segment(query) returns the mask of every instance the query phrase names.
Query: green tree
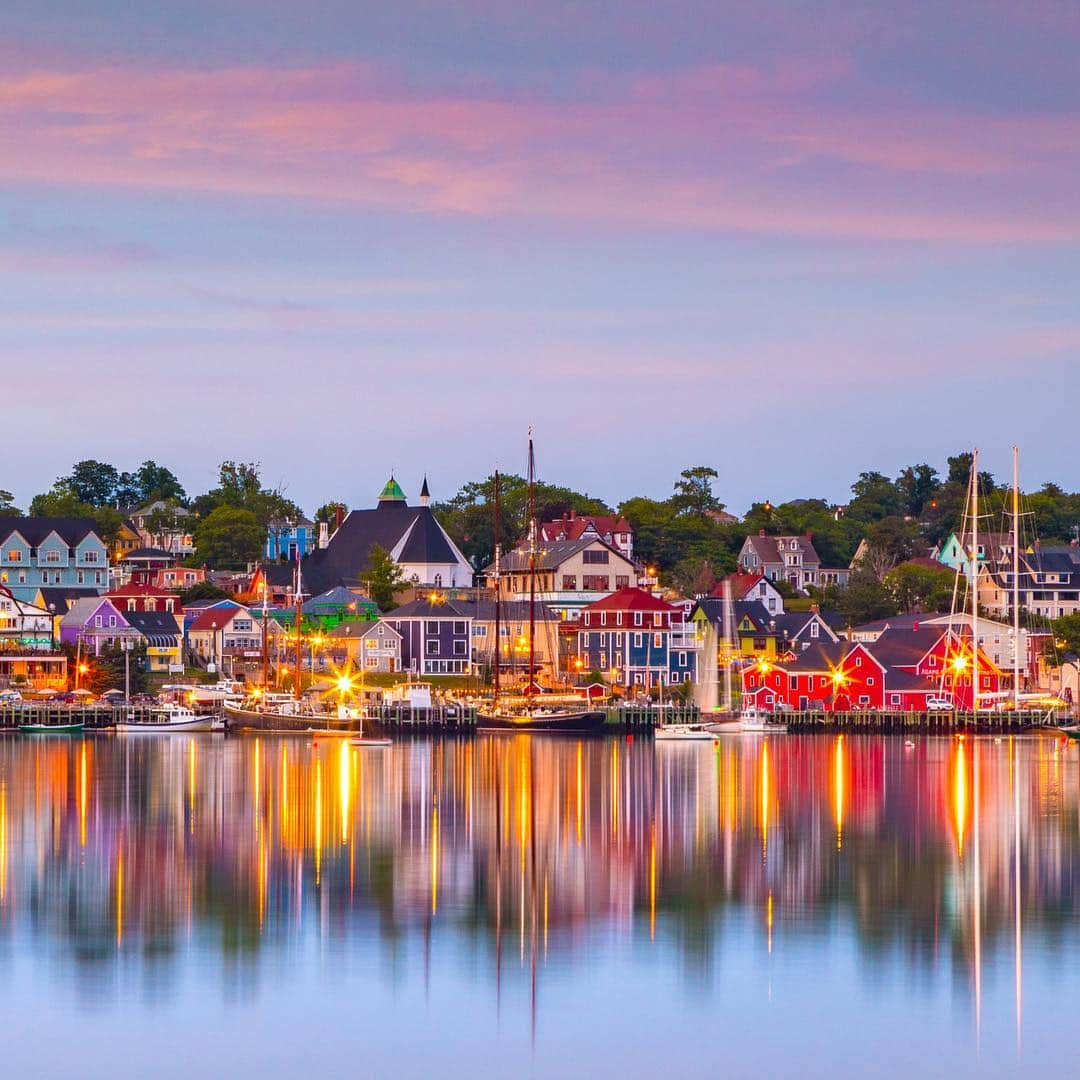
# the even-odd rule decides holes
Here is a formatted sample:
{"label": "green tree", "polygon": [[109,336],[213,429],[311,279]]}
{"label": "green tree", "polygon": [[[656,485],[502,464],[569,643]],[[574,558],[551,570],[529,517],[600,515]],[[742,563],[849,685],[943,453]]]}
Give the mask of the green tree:
{"label": "green tree", "polygon": [[[105,650],[91,658],[87,658],[88,671],[80,680],[81,687],[99,695],[109,689],[125,689],[125,656],[123,650],[116,648]],[[131,695],[146,693],[148,686],[147,660],[145,646],[139,646],[128,653],[128,676]]]}
{"label": "green tree", "polygon": [[262,548],[265,534],[254,513],[245,509],[222,505],[197,522],[194,534],[197,562],[220,569],[241,569],[258,559]]}
{"label": "green tree", "polygon": [[91,459],[75,463],[69,476],[65,478],[71,489],[79,500],[91,506],[109,505],[114,501],[119,477],[119,473],[115,466]]}
{"label": "green tree", "polygon": [[835,606],[848,625],[855,626],[897,614],[899,607],[894,596],[886,585],[877,579],[873,572],[863,568],[857,568],[852,574],[846,587],[838,590],[835,596]]}
{"label": "green tree", "polygon": [[337,513],[339,509],[343,516],[347,514],[349,510],[348,506],[344,501],[331,500],[316,510],[314,520],[318,523],[326,522],[331,525],[335,523]]}
{"label": "green tree", "polygon": [[905,468],[900,472],[895,485],[903,503],[903,512],[910,517],[918,518],[923,512],[926,506],[940,486],[937,470],[924,463]]}
{"label": "green tree", "polygon": [[187,495],[183,486],[171,470],[150,460],[143,462],[134,474],[134,480],[140,500],[143,505],[159,500],[170,501],[182,505],[187,501]]}
{"label": "green tree", "polygon": [[884,579],[885,575],[897,565],[916,554],[920,534],[917,525],[898,516],[890,516],[874,522],[867,527],[865,537],[866,550],[859,563],[872,571],[878,580]]}
{"label": "green tree", "polygon": [[674,485],[674,493],[671,502],[677,512],[688,512],[702,515],[711,510],[719,510],[724,507],[714,495],[712,489],[712,482],[719,477],[715,469],[705,466],[697,466],[683,470]]}
{"label": "green tree", "polygon": [[21,511],[13,504],[14,497],[11,492],[4,490],[0,490],[0,515],[17,516],[21,516]]}
{"label": "green tree", "polygon": [[217,487],[193,500],[192,506],[196,513],[204,517],[222,506],[251,511],[264,529],[271,520],[287,520],[294,521],[304,516],[300,507],[286,497],[280,488],[272,489],[263,487],[260,477],[258,463],[238,463],[230,460],[222,463],[219,470],[219,482]]}
{"label": "green tree", "polygon": [[955,573],[944,566],[939,569],[914,563],[904,562],[892,569],[884,578],[884,582],[901,612],[938,612],[951,610],[955,580]]}
{"label": "green tree", "polygon": [[34,496],[31,502],[29,511],[31,516],[58,517],[87,517],[91,512],[93,507],[81,499],[68,480],[62,479],[56,481],[50,491]]}
{"label": "green tree", "polygon": [[384,547],[374,543],[369,552],[369,562],[367,570],[361,574],[361,580],[366,586],[371,599],[378,605],[381,611],[390,611],[395,605],[395,594],[408,587],[410,583],[402,574],[398,566]]}
{"label": "green tree", "polygon": [[904,498],[892,481],[879,472],[863,472],[851,488],[853,497],[847,508],[846,516],[849,520],[869,523],[886,517],[900,515],[904,510]]}

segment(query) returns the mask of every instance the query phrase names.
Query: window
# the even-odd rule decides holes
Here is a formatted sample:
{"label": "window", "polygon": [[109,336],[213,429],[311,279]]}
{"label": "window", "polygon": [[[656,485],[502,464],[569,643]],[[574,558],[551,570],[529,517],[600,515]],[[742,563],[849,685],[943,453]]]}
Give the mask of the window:
{"label": "window", "polygon": [[454,650],[454,655],[459,656],[467,655],[468,649],[468,643],[465,641],[455,640],[453,644]]}
{"label": "window", "polygon": [[582,560],[585,565],[599,565],[608,564],[609,560],[609,552],[605,549],[596,550],[592,549],[586,549],[582,554]]}
{"label": "window", "polygon": [[128,612],[136,610],[136,600],[130,597],[127,601],[127,608]]}
{"label": "window", "polygon": [[108,624],[110,628],[116,627],[117,623],[117,617],[114,615],[109,615],[108,620]]}
{"label": "window", "polygon": [[678,667],[687,667],[687,652],[680,652],[677,654],[678,658]]}
{"label": "window", "polygon": [[605,575],[583,575],[582,582],[584,591],[609,592],[609,577]]}
{"label": "window", "polygon": [[643,613],[637,610],[634,614],[634,626],[643,626]]}
{"label": "window", "polygon": [[466,634],[466,623],[463,621],[455,621],[453,624],[453,633],[456,635],[462,635]]}
{"label": "window", "polygon": [[103,626],[103,619],[101,615],[96,615],[94,621],[95,627],[99,628]]}
{"label": "window", "polygon": [[12,549],[7,552],[7,561],[14,563],[22,562],[22,552],[17,549]]}
{"label": "window", "polygon": [[895,705],[901,705],[901,694],[895,694],[890,694],[890,704]]}
{"label": "window", "polygon": [[661,648],[663,644],[663,635],[658,633],[653,635],[653,643],[655,648]]}
{"label": "window", "polygon": [[819,637],[819,624],[815,621],[810,624],[810,637],[815,639]]}
{"label": "window", "polygon": [[438,655],[439,648],[439,644],[437,640],[428,640],[426,643],[426,655],[431,656]]}
{"label": "window", "polygon": [[97,564],[99,560],[99,552],[95,550],[89,550],[83,553],[83,561],[88,564]]}
{"label": "window", "polygon": [[655,612],[653,618],[653,626],[658,627],[663,625],[663,615],[659,612]]}
{"label": "window", "polygon": [[607,656],[606,652],[600,652],[600,666],[602,669],[607,667]]}
{"label": "window", "polygon": [[870,686],[875,684],[875,679],[872,675],[866,678],[866,685]]}
{"label": "window", "polygon": [[856,657],[855,660],[854,666],[857,667],[861,667],[861,657]]}
{"label": "window", "polygon": [[425,624],[426,633],[431,634],[437,634],[439,631],[439,625],[438,621],[432,620],[428,620]]}
{"label": "window", "polygon": [[60,552],[55,549],[50,549],[45,552],[45,557],[44,562],[52,564],[57,564],[61,562]]}
{"label": "window", "polygon": [[869,695],[860,695],[859,699],[859,704],[869,704],[870,700]]}
{"label": "window", "polygon": [[629,575],[616,575],[615,580],[615,587],[618,589],[629,587]]}
{"label": "window", "polygon": [[634,647],[639,648],[643,647],[644,640],[644,635],[641,633],[635,633],[633,636],[633,643]]}
{"label": "window", "polygon": [[84,571],[78,571],[76,576],[78,585],[84,585]]}
{"label": "window", "polygon": [[562,582],[562,589],[569,591],[576,591],[577,587],[577,575],[563,575]]}
{"label": "window", "polygon": [[377,669],[379,662],[378,657],[368,657],[366,660],[366,664],[367,668],[372,670]]}

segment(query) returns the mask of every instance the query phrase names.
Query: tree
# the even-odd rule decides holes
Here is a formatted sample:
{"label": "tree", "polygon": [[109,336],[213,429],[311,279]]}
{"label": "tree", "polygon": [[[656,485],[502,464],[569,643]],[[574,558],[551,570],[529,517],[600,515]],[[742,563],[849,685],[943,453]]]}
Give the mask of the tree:
{"label": "tree", "polygon": [[897,603],[891,592],[870,570],[860,567],[853,572],[846,587],[838,590],[835,599],[837,609],[844,618],[848,625],[853,626],[898,614],[899,609]]}
{"label": "tree", "polygon": [[916,518],[921,516],[926,506],[940,486],[937,470],[924,463],[918,465],[910,466],[902,470],[898,477],[895,485],[903,502],[903,513]]}
{"label": "tree", "polygon": [[930,612],[951,610],[955,581],[955,573],[943,566],[939,569],[914,563],[905,562],[898,565],[885,576],[884,583],[894,599],[900,611],[909,612]]}
{"label": "tree", "polygon": [[48,492],[37,495],[32,499],[29,510],[31,516],[58,517],[87,517],[94,508],[81,499],[67,479],[58,479]]}
{"label": "tree", "polygon": [[902,496],[893,482],[880,472],[862,472],[851,488],[853,497],[847,508],[846,517],[854,521],[869,523],[890,516],[900,515],[904,509]]}
{"label": "tree", "polygon": [[390,611],[395,605],[395,594],[411,584],[402,574],[398,566],[384,547],[375,543],[369,550],[369,564],[367,570],[361,574],[361,581],[366,585],[369,594],[382,611]]}
{"label": "tree", "polygon": [[717,578],[709,559],[688,557],[676,564],[669,576],[670,583],[683,597],[693,597],[706,595],[717,585]]}
{"label": "tree", "polygon": [[919,535],[917,525],[897,516],[890,516],[874,522],[867,528],[865,538],[866,550],[859,562],[871,570],[879,581],[899,563],[915,555]]}
{"label": "tree", "polygon": [[225,460],[220,466],[218,487],[196,498],[191,505],[197,514],[205,516],[221,506],[247,510],[254,514],[259,524],[264,527],[272,520],[296,520],[304,516],[300,507],[286,497],[281,488],[273,489],[264,488],[260,480],[258,463],[240,463]]}
{"label": "tree", "polygon": [[171,501],[182,505],[187,499],[185,489],[176,476],[171,470],[150,460],[143,462],[134,475],[135,484],[141,501],[144,505],[158,500]]}
{"label": "tree", "polygon": [[252,511],[224,505],[215,509],[197,523],[194,535],[196,556],[200,563],[222,569],[242,569],[248,564],[257,560],[263,547],[264,531]]}
{"label": "tree", "polygon": [[712,481],[719,477],[715,469],[705,466],[697,466],[683,470],[674,485],[674,493],[671,502],[677,512],[703,514],[711,510],[720,510],[724,506],[712,493]]}
{"label": "tree", "polygon": [[[107,690],[114,689],[125,689],[125,653],[119,648],[105,649],[91,658],[85,658],[89,670],[80,680],[81,687],[99,695]],[[128,676],[131,695],[145,693],[148,687],[146,649],[143,644],[128,652]]]}
{"label": "tree", "polygon": [[64,478],[79,500],[91,506],[111,505],[115,498],[119,477],[118,471],[115,466],[92,459],[88,459],[76,463],[68,477]]}
{"label": "tree", "polygon": [[335,523],[338,510],[343,516],[348,513],[349,507],[344,501],[332,500],[317,509],[315,515],[315,522],[320,523],[325,522],[329,524]]}
{"label": "tree", "polygon": [[0,515],[17,516],[21,515],[19,508],[14,505],[13,501],[14,497],[11,492],[4,490],[0,490]]}

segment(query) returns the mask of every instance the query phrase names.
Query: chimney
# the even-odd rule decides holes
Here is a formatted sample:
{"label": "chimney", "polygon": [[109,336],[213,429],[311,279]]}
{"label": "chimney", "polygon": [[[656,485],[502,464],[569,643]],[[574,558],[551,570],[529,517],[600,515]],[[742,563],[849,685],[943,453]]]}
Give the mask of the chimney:
{"label": "chimney", "polygon": [[569,513],[569,517],[570,521],[575,521],[577,517],[577,513],[575,509],[571,509]]}
{"label": "chimney", "polygon": [[324,549],[328,546],[329,538],[329,523],[324,521],[319,523],[318,540],[318,545],[319,549]]}
{"label": "chimney", "polygon": [[344,512],[342,506],[335,507],[335,532],[342,527],[344,517]]}
{"label": "chimney", "polygon": [[820,607],[818,603],[812,603],[810,606],[811,613],[815,614],[820,614]]}
{"label": "chimney", "polygon": [[766,537],[766,532],[764,528],[760,529],[758,533],[759,537]]}

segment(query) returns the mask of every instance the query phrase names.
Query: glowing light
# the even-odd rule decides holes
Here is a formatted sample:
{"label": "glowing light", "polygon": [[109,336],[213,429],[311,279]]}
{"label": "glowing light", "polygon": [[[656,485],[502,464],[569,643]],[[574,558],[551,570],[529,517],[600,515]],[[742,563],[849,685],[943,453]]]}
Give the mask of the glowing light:
{"label": "glowing light", "polygon": [[956,655],[952,661],[952,668],[958,673],[966,670],[968,665],[968,659],[962,655]]}
{"label": "glowing light", "polygon": [[763,659],[758,662],[757,668],[759,672],[764,675],[769,673],[772,669],[772,666],[766,661]]}
{"label": "glowing light", "polygon": [[87,745],[83,743],[80,750],[79,799],[80,846],[85,847],[87,839],[87,813],[88,791],[87,760]]}
{"label": "glowing light", "polygon": [[353,681],[351,677],[346,674],[343,674],[337,678],[337,690],[343,695],[350,694],[353,689]]}
{"label": "glowing light", "polygon": [[88,664],[83,663],[78,664],[78,670],[80,674],[86,674],[89,670]]}
{"label": "glowing light", "polygon": [[963,855],[963,844],[967,822],[968,810],[968,791],[965,747],[963,741],[958,741],[956,755],[954,764],[953,801],[954,818],[957,837],[958,854]]}
{"label": "glowing light", "polygon": [[839,687],[846,681],[847,677],[842,670],[837,670],[832,673],[831,678],[835,686]]}

